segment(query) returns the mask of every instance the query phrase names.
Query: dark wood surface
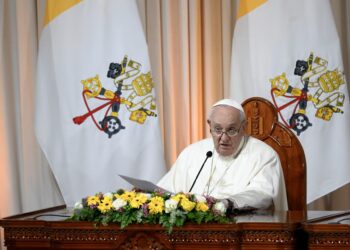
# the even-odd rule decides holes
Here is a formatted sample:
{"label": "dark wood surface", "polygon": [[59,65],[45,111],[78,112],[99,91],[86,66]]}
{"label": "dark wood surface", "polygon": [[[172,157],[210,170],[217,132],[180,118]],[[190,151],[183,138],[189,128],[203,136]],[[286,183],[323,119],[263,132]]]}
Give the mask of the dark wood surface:
{"label": "dark wood surface", "polygon": [[311,219],[303,223],[302,227],[306,234],[308,242],[309,249],[315,250],[317,249],[321,250],[332,249],[350,249],[350,211],[333,215],[330,214],[326,216],[319,216],[313,219]]}
{"label": "dark wood surface", "polygon": [[166,233],[165,229],[158,225],[130,225],[122,230],[118,225],[100,226],[96,227],[92,223],[65,221],[64,216],[71,215],[71,210],[63,207],[57,207],[51,209],[9,217],[0,220],[0,226],[4,227],[5,237],[5,244],[8,250],[17,249],[307,249],[308,245],[313,249],[350,249],[349,241],[350,237],[349,224],[335,224],[338,220],[349,217],[350,212],[320,212],[310,211],[306,212],[296,211],[282,212],[258,211],[253,213],[236,216],[236,223],[228,224],[188,224],[181,228],[175,228],[171,234]]}

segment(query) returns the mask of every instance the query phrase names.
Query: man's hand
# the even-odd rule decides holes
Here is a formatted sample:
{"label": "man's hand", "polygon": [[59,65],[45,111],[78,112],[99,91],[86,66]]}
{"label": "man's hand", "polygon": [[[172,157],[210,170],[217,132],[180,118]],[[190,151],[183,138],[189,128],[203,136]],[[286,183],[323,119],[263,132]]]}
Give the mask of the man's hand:
{"label": "man's hand", "polygon": [[226,209],[225,208],[226,215],[230,215],[232,214],[235,207],[234,204],[234,202],[229,199],[221,199],[223,200],[219,200],[223,205],[224,203],[224,205]]}

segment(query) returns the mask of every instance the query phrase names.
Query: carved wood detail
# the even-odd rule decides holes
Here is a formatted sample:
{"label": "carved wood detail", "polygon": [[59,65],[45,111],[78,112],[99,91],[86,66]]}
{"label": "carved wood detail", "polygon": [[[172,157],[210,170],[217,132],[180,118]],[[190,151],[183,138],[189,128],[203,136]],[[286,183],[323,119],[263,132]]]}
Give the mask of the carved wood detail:
{"label": "carved wood detail", "polygon": [[50,238],[53,240],[60,241],[64,240],[65,241],[90,241],[95,242],[114,241],[119,240],[122,236],[124,231],[120,230],[111,230],[85,229],[51,229],[49,230],[50,234]]}
{"label": "carved wood detail", "polygon": [[159,250],[166,249],[170,249],[162,244],[158,239],[147,234],[143,233],[137,233],[134,237],[130,237],[119,246],[118,249],[123,249],[127,250],[134,249],[152,249]]}
{"label": "carved wood detail", "polygon": [[292,139],[291,137],[285,129],[278,125],[277,125],[274,130],[271,136],[281,147],[291,147],[292,145]]}
{"label": "carved wood detail", "polygon": [[326,246],[333,247],[337,246],[348,247],[350,248],[350,231],[348,232],[322,232],[324,233],[319,232],[315,233],[316,232],[310,232],[309,235],[309,242],[310,246]]}
{"label": "carved wood detail", "polygon": [[25,227],[7,227],[5,233],[5,238],[9,240],[49,240],[50,238],[50,232],[46,229],[48,228]]}
{"label": "carved wood detail", "polygon": [[251,113],[251,116],[247,117],[247,133],[255,137],[259,138],[263,136],[264,134],[264,118],[261,116],[258,102],[253,102],[252,106],[253,106]]}
{"label": "carved wood detail", "polygon": [[237,244],[239,241],[239,236],[237,232],[233,230],[221,231],[213,231],[209,230],[201,231],[186,231],[178,230],[180,231],[175,231],[171,234],[169,236],[169,240],[171,243],[175,243],[198,244],[203,244],[201,243],[209,244],[213,243],[218,244]]}
{"label": "carved wood detail", "polygon": [[79,229],[60,229],[27,227],[21,228],[14,227],[6,228],[6,238],[10,240],[58,240],[73,241],[77,240],[82,241],[113,241],[118,240],[123,233],[123,231],[113,230],[105,230],[91,229],[87,230]]}
{"label": "carved wood detail", "polygon": [[251,122],[251,134],[256,136],[260,136],[263,135],[264,127],[263,128],[264,124],[263,119],[264,119],[260,114],[259,106],[257,102],[254,102],[253,104],[252,117],[250,118]]}
{"label": "carved wood detail", "polygon": [[262,231],[258,230],[253,230],[249,231],[244,231],[241,239],[243,243],[249,243],[270,244],[294,244],[295,242],[294,232],[290,231],[278,231],[278,234],[277,232],[272,230],[270,231],[266,230]]}

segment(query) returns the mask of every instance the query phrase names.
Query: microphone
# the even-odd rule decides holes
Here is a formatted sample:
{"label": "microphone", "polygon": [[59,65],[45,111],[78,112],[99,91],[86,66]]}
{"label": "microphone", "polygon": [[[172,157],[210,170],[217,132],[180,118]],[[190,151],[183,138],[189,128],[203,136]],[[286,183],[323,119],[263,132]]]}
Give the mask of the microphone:
{"label": "microphone", "polygon": [[194,186],[198,178],[198,177],[200,174],[208,158],[212,157],[213,154],[212,151],[208,151],[206,154],[206,157],[196,177],[189,191],[190,193],[192,190],[192,189]]}

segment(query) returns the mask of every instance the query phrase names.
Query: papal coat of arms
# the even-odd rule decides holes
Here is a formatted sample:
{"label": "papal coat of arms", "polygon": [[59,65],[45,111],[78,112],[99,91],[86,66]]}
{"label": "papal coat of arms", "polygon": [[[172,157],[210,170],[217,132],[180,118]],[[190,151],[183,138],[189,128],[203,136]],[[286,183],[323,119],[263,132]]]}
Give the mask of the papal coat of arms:
{"label": "papal coat of arms", "polygon": [[[340,90],[341,85],[345,84],[344,74],[337,69],[329,70],[327,60],[315,56],[312,52],[306,60],[297,60],[293,74],[299,77],[301,83],[291,84],[285,73],[270,79],[271,85],[271,93],[272,99],[279,113],[282,120],[286,126],[294,130],[299,135],[306,130],[312,125],[308,116],[311,108],[316,109],[314,114],[316,118],[326,121],[330,121],[334,113],[343,114],[342,108],[345,100],[345,95]],[[292,109],[292,114],[287,121],[282,111],[287,108]],[[291,100],[282,105],[278,105],[276,99],[283,98]]]}
{"label": "papal coat of arms", "polygon": [[[130,120],[139,124],[143,124],[149,116],[157,117],[156,111],[155,99],[152,92],[154,85],[150,72],[145,73],[141,73],[141,64],[125,56],[120,63],[111,62],[107,73],[107,77],[112,79],[115,89],[111,90],[104,88],[99,78],[99,75],[80,81],[83,85],[82,95],[87,111],[84,115],[78,116],[73,118],[73,122],[78,125],[83,123],[89,117],[91,117],[97,129],[106,133],[110,138],[122,130],[126,128],[123,123],[119,118],[119,114],[121,105],[125,105],[130,114]],[[96,99],[103,103],[92,109],[89,104],[89,99]],[[99,121],[95,116],[99,112]]]}

